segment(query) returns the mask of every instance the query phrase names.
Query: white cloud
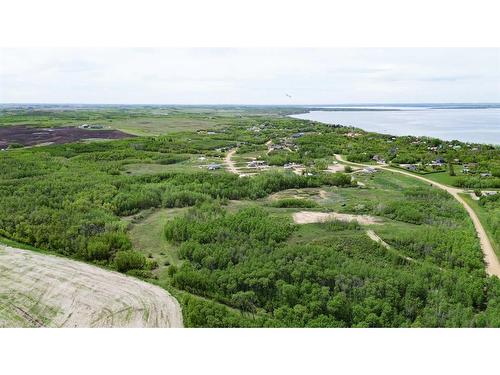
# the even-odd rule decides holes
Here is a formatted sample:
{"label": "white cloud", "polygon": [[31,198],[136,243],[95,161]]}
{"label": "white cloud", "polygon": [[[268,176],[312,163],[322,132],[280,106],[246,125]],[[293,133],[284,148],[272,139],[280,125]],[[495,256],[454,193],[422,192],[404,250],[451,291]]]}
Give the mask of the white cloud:
{"label": "white cloud", "polygon": [[500,102],[500,49],[369,49],[215,49],[211,48],[189,49],[132,49],[0,49],[0,102],[94,103],[237,104],[288,104],[393,102]]}

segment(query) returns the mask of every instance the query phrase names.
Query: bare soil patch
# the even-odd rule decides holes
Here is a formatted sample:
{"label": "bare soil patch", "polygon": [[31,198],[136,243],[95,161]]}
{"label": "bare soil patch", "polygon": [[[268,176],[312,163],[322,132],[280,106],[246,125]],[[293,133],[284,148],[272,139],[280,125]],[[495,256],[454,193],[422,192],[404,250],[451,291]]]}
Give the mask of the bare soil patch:
{"label": "bare soil patch", "polygon": [[0,148],[5,148],[10,144],[20,144],[24,146],[31,146],[46,143],[53,143],[60,144],[73,142],[84,139],[118,139],[134,137],[135,136],[116,130],[91,130],[74,127],[39,128],[23,126],[8,126],[6,127],[0,127]]}
{"label": "bare soil patch", "polygon": [[325,222],[331,220],[338,220],[348,222],[353,221],[357,221],[358,223],[363,225],[380,224],[380,220],[375,217],[367,215],[361,215],[347,214],[332,212],[327,213],[327,212],[301,211],[293,214],[293,219],[296,224],[307,224],[312,223]]}
{"label": "bare soil patch", "polygon": [[183,326],[181,309],[175,298],[162,288],[122,274],[68,259],[0,245],[0,327],[179,327]]}
{"label": "bare soil patch", "polygon": [[328,166],[326,171],[328,172],[335,173],[340,172],[344,172],[345,168],[346,167],[342,164],[333,164]]}

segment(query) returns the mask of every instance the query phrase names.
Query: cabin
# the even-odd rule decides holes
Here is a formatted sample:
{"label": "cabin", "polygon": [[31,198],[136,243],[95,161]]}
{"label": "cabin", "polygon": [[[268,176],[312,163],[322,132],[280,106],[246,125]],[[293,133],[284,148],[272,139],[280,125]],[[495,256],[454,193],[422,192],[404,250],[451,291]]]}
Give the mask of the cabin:
{"label": "cabin", "polygon": [[439,166],[439,167],[444,165],[446,164],[445,160],[441,158],[438,158],[434,160],[428,165],[433,166]]}
{"label": "cabin", "polygon": [[255,161],[248,162],[247,165],[248,168],[258,168],[267,166],[267,163],[265,161],[259,160],[253,160]]}
{"label": "cabin", "polygon": [[221,168],[221,165],[217,164],[210,164],[207,166],[208,170],[217,170]]}
{"label": "cabin", "polygon": [[408,170],[412,171],[416,171],[417,170],[417,166],[414,164],[400,164],[400,168],[401,167]]}
{"label": "cabin", "polygon": [[374,155],[372,159],[373,160],[380,164],[384,164],[386,163],[385,159],[378,155]]}
{"label": "cabin", "polygon": [[480,173],[480,177],[490,177],[493,175],[489,172],[485,172],[487,173]]}
{"label": "cabin", "polygon": [[293,138],[299,138],[304,136],[306,134],[302,132],[298,132],[300,133],[295,133],[290,136]]}
{"label": "cabin", "polygon": [[375,168],[369,167],[367,167],[363,169],[362,172],[365,173],[372,174],[376,172],[377,170]]}
{"label": "cabin", "polygon": [[270,151],[279,150],[285,149],[284,148],[284,146],[279,144],[275,144],[277,145],[273,145],[270,149]]}
{"label": "cabin", "polygon": [[102,129],[103,127],[103,125],[93,124],[83,124],[79,126],[79,128],[84,129]]}

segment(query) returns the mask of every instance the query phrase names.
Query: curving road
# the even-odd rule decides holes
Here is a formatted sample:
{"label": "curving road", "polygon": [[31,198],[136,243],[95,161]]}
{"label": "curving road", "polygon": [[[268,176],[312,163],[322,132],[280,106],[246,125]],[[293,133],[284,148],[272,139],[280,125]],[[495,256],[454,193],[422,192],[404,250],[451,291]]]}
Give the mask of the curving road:
{"label": "curving road", "polygon": [[66,258],[42,254],[26,250],[0,245],[0,327],[183,327],[181,308],[177,300],[162,288],[125,275]]}
{"label": "curving road", "polygon": [[488,275],[494,275],[500,278],[500,263],[496,255],[489,239],[478,217],[471,207],[459,196],[459,193],[465,192],[461,189],[447,186],[417,175],[405,171],[388,168],[387,165],[371,165],[349,162],[344,159],[339,154],[335,154],[335,157],[341,162],[355,165],[363,167],[369,167],[406,175],[420,180],[430,184],[448,192],[459,202],[463,205],[470,217],[473,223],[477,233],[484,256],[484,260],[486,264],[486,271]]}

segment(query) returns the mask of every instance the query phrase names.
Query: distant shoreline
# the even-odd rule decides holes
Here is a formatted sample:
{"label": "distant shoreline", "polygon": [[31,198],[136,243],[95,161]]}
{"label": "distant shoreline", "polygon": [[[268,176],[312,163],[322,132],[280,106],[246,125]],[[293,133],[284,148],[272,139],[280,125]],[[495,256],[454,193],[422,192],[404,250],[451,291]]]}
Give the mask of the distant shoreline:
{"label": "distant shoreline", "polygon": [[443,108],[399,109],[369,110],[365,108],[359,108],[347,110],[340,110],[336,108],[309,108],[302,113],[294,113],[287,116],[297,119],[314,121],[326,124],[336,124],[349,127],[350,126],[366,131],[397,136],[412,136],[436,138],[448,141],[457,140],[465,143],[488,144],[496,146],[500,145],[500,107],[476,108],[464,108]]}

